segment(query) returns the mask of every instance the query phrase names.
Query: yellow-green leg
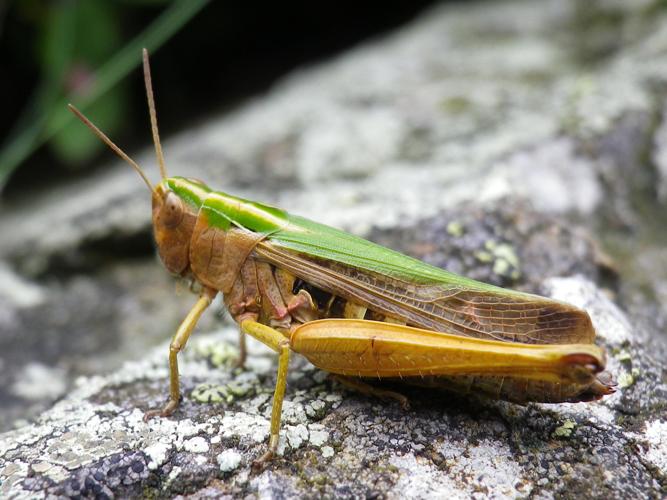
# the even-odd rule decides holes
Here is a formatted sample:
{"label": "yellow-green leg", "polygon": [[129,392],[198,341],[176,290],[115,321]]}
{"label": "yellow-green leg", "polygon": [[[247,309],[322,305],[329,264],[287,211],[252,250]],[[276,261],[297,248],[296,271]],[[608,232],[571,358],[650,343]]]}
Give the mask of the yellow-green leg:
{"label": "yellow-green leg", "polygon": [[269,447],[267,452],[254,462],[253,466],[260,466],[271,459],[275,454],[278,448],[282,406],[286,387],[290,348],[288,339],[278,331],[272,328],[250,320],[246,320],[241,323],[241,330],[255,338],[275,351],[279,354],[279,362],[272,410],[270,432]]}
{"label": "yellow-green leg", "polygon": [[184,347],[199,319],[203,313],[210,304],[217,293],[217,291],[205,288],[198,300],[180,325],[170,344],[169,360],[170,378],[170,392],[169,399],[166,405],[161,409],[147,411],[144,415],[144,422],[155,416],[166,417],[171,415],[178,406],[180,399],[180,387],[177,355]]}

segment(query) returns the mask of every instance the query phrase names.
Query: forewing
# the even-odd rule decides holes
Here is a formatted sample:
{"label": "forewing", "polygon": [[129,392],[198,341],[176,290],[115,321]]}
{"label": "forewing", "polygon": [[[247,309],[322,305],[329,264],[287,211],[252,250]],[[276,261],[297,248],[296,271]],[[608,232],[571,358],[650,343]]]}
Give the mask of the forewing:
{"label": "forewing", "polygon": [[592,343],[596,335],[590,319],[586,312],[569,304],[533,295],[504,290],[494,287],[484,290],[449,283],[415,284],[405,279],[386,276],[373,271],[293,251],[270,241],[263,241],[254,249],[258,257],[286,270],[317,287],[391,316],[399,318],[410,324],[431,330],[479,338],[538,344]]}

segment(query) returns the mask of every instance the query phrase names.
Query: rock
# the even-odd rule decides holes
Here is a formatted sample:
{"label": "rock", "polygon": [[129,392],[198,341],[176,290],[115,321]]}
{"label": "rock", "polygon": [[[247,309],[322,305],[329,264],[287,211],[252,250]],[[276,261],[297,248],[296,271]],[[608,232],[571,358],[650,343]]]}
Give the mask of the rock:
{"label": "rock", "polygon": [[[635,355],[627,318],[592,283],[580,277],[554,279],[547,285],[554,295],[585,303],[610,355],[609,368],[618,378],[639,367],[639,380],[598,403],[518,406],[506,403],[405,389],[413,404],[410,410],[349,392],[334,383],[313,378],[316,370],[301,359],[293,359],[286,405],[280,455],[266,471],[253,475],[250,463],[266,449],[275,364],[254,364],[252,371],[257,376],[255,392],[232,402],[196,403],[189,396],[198,381],[228,384],[243,374],[230,366],[214,366],[202,344],[234,344],[237,335],[233,328],[195,337],[180,361],[185,398],[175,417],[143,423],[143,410],[162,404],[166,389],[165,344],[141,361],[129,362],[115,374],[79,380],[78,387],[41,416],[36,423],[4,434],[0,443],[2,496],[97,494],[171,496],[213,487],[218,494],[261,491],[265,494],[319,492],[326,496],[367,496],[378,488],[401,497],[427,497],[453,491],[467,497],[483,490],[487,496],[514,496],[576,491],[599,497],[612,493],[626,496],[661,495],[661,475],[667,455],[660,403],[667,395],[657,360]],[[253,341],[250,358],[273,358],[272,353]],[[325,411],[311,416],[306,408],[318,401]],[[644,406],[646,392],[656,396]],[[630,352],[619,360],[618,351]],[[223,472],[225,481],[214,482]]]}
{"label": "rock", "polygon": [[[667,13],[648,3],[542,1],[438,6],[405,28],[322,65],[292,74],[267,95],[231,115],[217,117],[164,143],[170,173],[198,177],[236,194],[268,202],[354,232],[474,279],[545,294],[588,309],[608,357],[608,368],[620,382],[619,392],[596,403],[523,406],[409,388],[402,389],[411,401],[411,410],[347,391],[296,355],[291,362],[279,456],[265,471],[253,472],[250,465],[266,448],[276,366],[274,353],[252,341],[246,372],[233,368],[237,338],[236,329],[207,315],[180,360],[184,399],[174,417],[143,422],[143,411],[164,404],[167,387],[167,339],[194,299],[178,295],[153,256],[148,228],[150,200],[132,170],[115,164],[73,184],[50,188],[2,208],[0,251],[0,426],[0,497],[88,496],[115,497],[187,495],[285,497],[515,497],[519,496],[662,497],[667,493],[665,300],[667,273],[664,228],[653,219],[664,214],[664,85],[667,80]],[[145,165],[153,153],[148,150],[135,159]]]}

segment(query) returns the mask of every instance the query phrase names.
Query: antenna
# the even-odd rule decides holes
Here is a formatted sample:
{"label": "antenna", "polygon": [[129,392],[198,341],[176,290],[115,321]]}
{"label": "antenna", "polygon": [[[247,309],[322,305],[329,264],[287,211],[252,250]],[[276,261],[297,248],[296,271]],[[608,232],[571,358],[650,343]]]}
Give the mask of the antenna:
{"label": "antenna", "polygon": [[142,52],[143,54],[143,63],[144,77],[149,110],[154,145],[162,179],[167,178],[165,163],[159,136],[156,111],[153,92],[148,53],[145,47]]}
{"label": "antenna", "polygon": [[71,104],[67,104],[71,112],[76,116],[104,142],[111,149],[120,157],[133,167],[141,177],[151,192],[154,193],[155,191],[147,177],[143,171],[135,161],[133,160],[114,143],[98,128],[75,107]]}

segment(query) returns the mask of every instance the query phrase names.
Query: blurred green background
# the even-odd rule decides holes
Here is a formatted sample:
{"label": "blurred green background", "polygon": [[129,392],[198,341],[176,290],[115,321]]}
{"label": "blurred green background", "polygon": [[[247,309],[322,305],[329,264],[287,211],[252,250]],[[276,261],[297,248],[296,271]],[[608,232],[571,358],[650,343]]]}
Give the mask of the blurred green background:
{"label": "blurred green background", "polygon": [[373,35],[405,23],[431,2],[423,0],[410,2],[391,0],[378,4],[362,2],[240,2],[196,0],[180,1],[148,0],[23,0],[0,3],[0,97],[3,110],[0,121],[0,187],[3,197],[19,196],[22,189],[79,174],[99,163],[103,145],[83,127],[75,123],[65,104],[73,101],[103,130],[129,151],[150,140],[141,72],[134,70],[140,65],[140,47],[147,47],[151,54],[162,135],[184,128],[211,109],[224,110],[269,87],[273,81],[295,67],[331,55]]}

